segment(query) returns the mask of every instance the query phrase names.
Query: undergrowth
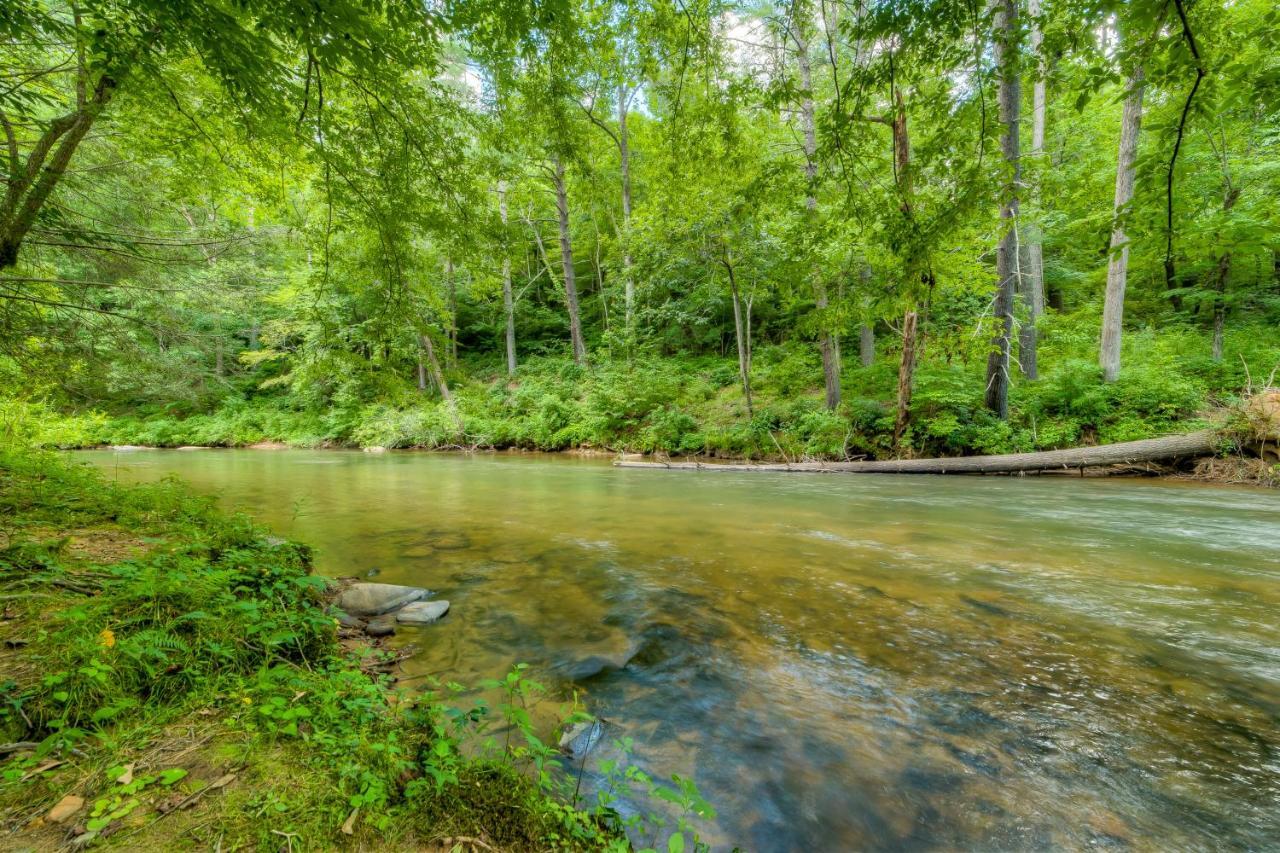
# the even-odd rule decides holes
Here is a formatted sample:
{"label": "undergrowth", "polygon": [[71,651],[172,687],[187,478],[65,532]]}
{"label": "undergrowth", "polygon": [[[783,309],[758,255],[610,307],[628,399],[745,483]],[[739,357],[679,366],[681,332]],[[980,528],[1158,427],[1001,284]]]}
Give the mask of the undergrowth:
{"label": "undergrowth", "polygon": [[458,417],[432,392],[419,392],[407,376],[400,387],[384,384],[364,396],[348,394],[326,402],[280,389],[266,392],[247,386],[223,399],[212,411],[192,411],[179,406],[127,408],[114,416],[95,411],[72,415],[34,401],[0,400],[0,432],[49,448],[111,445],[184,446],[240,446],[272,441],[307,447],[330,445],[399,448],[515,448],[554,451],[584,446],[619,451],[734,458],[833,459],[895,455],[937,456],[1030,451],[1137,439],[1200,428],[1204,412],[1235,400],[1253,376],[1264,376],[1280,362],[1280,346],[1256,329],[1238,329],[1228,336],[1227,358],[1212,360],[1197,329],[1133,330],[1126,338],[1125,368],[1117,382],[1104,383],[1096,366],[1093,317],[1056,317],[1043,323],[1040,380],[1015,379],[1007,422],[985,409],[982,364],[934,345],[917,371],[910,426],[899,448],[892,439],[897,362],[890,344],[868,368],[846,358],[842,402],[835,412],[823,408],[817,351],[803,344],[759,345],[753,361],[753,407],[749,412],[732,359],[712,356],[609,358],[601,353],[588,368],[563,358],[541,356],[524,360],[512,380],[492,361],[465,361],[448,372]]}

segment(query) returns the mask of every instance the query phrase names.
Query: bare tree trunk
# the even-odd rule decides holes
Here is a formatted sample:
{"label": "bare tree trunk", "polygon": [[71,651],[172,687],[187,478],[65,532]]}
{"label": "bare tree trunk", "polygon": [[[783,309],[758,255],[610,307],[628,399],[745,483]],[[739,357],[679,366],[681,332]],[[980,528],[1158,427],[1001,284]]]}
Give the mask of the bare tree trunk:
{"label": "bare tree trunk", "polygon": [[902,353],[899,368],[897,395],[897,407],[893,440],[895,447],[899,444],[908,424],[916,358],[917,334],[917,313],[909,309],[903,316]]}
{"label": "bare tree trunk", "polygon": [[555,188],[560,243],[567,310],[569,315],[571,342],[575,362],[580,365],[586,363],[586,350],[581,327],[577,292],[573,261],[569,219],[569,211],[564,168],[562,160],[557,156],[554,161],[553,179]]}
{"label": "bare tree trunk", "polygon": [[1134,193],[1135,181],[1135,167],[1142,113],[1142,103],[1145,85],[1143,66],[1139,65],[1133,69],[1128,84],[1128,91],[1123,109],[1113,211],[1113,220],[1101,335],[1100,362],[1104,381],[1111,382],[1118,378],[1121,361],[1122,329],[1129,249],[1123,223]]}
{"label": "bare tree trunk", "polygon": [[[797,14],[791,25],[791,33],[797,49],[797,61],[801,85],[801,116],[805,162],[804,170],[807,188],[805,206],[811,220],[816,219],[817,159],[815,108],[809,54],[809,41],[806,35],[809,22],[803,19],[809,11],[807,2],[797,5]],[[826,408],[834,411],[839,405],[841,397],[839,351],[835,336],[830,330],[830,321],[827,316],[829,304],[827,285],[820,272],[815,270],[811,276],[819,327],[819,348],[823,368]]]}
{"label": "bare tree trunk", "polygon": [[635,297],[635,288],[630,247],[630,221],[632,210],[632,194],[630,168],[630,155],[628,125],[628,108],[631,95],[626,86],[620,86],[618,98],[618,114],[619,130],[618,141],[622,186],[621,192],[623,221],[622,245],[623,249],[625,320],[628,334],[632,332],[634,325]]}
{"label": "bare tree trunk", "polygon": [[427,380],[425,364],[423,360],[420,347],[417,362],[417,387],[420,393],[427,391]]}
{"label": "bare tree trunk", "polygon": [[[1038,378],[1037,348],[1038,340],[1037,321],[1045,311],[1043,250],[1043,232],[1040,222],[1036,221],[1024,228],[1024,243],[1026,250],[1026,268],[1020,278],[1020,288],[1027,317],[1019,331],[1019,362],[1023,374],[1030,379]],[[1039,24],[1040,0],[1029,0],[1028,10],[1031,18],[1030,42],[1036,65],[1033,95],[1031,154],[1036,173],[1036,180],[1033,192],[1037,201],[1041,200],[1040,185],[1044,171],[1044,149],[1047,101],[1046,81],[1047,65],[1043,52],[1043,35]]]}
{"label": "bare tree trunk", "polygon": [[870,367],[874,363],[875,355],[875,335],[874,328],[870,325],[864,324],[860,326],[859,350],[860,360],[863,367]]}
{"label": "bare tree trunk", "polygon": [[[997,269],[999,284],[993,310],[996,332],[986,371],[986,406],[1004,420],[1008,415],[1009,369],[1014,300],[1019,268],[1017,218],[1019,213],[1020,147],[1019,131],[1021,98],[1019,69],[1017,0],[996,0],[1000,4],[996,19],[996,59],[1001,71],[999,94],[1000,118],[1006,129],[1002,139],[1002,149],[1008,176],[1003,192],[1003,201],[1000,215],[1006,230],[997,249]],[[1034,338],[1031,355],[1034,360]]]}
{"label": "bare tree trunk", "polygon": [[725,258],[720,261],[727,271],[730,285],[735,325],[735,333],[741,382],[749,415],[754,415],[750,379],[749,312],[744,326],[744,312],[733,266],[729,259]]}
{"label": "bare tree trunk", "polygon": [[511,264],[506,239],[505,230],[508,223],[507,186],[506,181],[500,181],[498,185],[499,210],[501,222],[504,230],[503,245],[503,297],[505,324],[505,341],[507,372],[509,377],[514,375],[517,366],[514,311],[514,298],[511,274]]}
{"label": "bare tree trunk", "polygon": [[224,363],[224,344],[221,332],[218,332],[215,341],[215,375],[220,378],[224,376],[225,372]]}

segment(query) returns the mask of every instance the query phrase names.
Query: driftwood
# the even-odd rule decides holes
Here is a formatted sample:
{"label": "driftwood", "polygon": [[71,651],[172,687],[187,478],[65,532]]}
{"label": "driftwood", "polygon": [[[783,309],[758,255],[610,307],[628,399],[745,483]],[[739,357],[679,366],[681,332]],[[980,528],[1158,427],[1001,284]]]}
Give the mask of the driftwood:
{"label": "driftwood", "polygon": [[815,462],[760,464],[723,464],[692,462],[616,461],[614,466],[625,467],[689,470],[830,473],[897,473],[902,474],[1009,473],[1080,469],[1090,467],[1151,462],[1208,455],[1216,452],[1220,439],[1216,430],[1204,430],[1193,433],[1105,445],[1039,452],[984,456],[847,462]]}

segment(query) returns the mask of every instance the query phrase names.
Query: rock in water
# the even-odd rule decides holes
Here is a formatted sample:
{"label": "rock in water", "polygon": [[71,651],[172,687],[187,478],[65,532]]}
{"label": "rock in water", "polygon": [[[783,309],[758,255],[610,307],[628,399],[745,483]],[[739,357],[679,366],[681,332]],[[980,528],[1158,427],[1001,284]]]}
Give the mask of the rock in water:
{"label": "rock in water", "polygon": [[603,736],[605,724],[604,720],[594,720],[575,724],[563,733],[559,741],[559,749],[574,760],[579,760],[585,757],[599,742]]}
{"label": "rock in water", "polygon": [[449,609],[450,603],[446,600],[412,602],[406,605],[395,614],[398,622],[416,624],[428,624],[438,621]]}
{"label": "rock in water", "polygon": [[396,632],[394,615],[389,614],[377,617],[368,622],[364,629],[367,634],[372,637],[379,637],[392,635]]}
{"label": "rock in water", "polygon": [[423,588],[388,584],[368,583],[356,583],[342,592],[337,601],[338,607],[349,614],[360,617],[376,616],[396,610],[412,602],[419,601],[427,597],[429,591]]}

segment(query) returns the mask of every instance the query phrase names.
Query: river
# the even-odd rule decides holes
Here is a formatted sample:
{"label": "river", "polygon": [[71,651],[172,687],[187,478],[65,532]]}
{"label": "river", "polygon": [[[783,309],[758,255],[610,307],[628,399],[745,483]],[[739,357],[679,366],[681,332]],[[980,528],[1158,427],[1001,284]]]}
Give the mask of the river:
{"label": "river", "polygon": [[[1142,850],[1280,848],[1280,493],[1146,481],[1061,478],[971,478],[675,472],[613,469],[606,461],[530,454],[463,455],[329,451],[200,450],[80,453],[124,482],[175,474],[283,534],[315,545],[318,572],[426,586],[453,603],[442,624],[400,632],[421,649],[408,670],[474,684],[524,661],[562,699],[576,688],[592,711],[611,721],[611,734],[634,739],[634,761],[655,776],[688,775],[719,811],[702,833],[713,845],[758,850],[1039,849],[1109,846]],[[590,761],[613,754],[603,745]]]}

